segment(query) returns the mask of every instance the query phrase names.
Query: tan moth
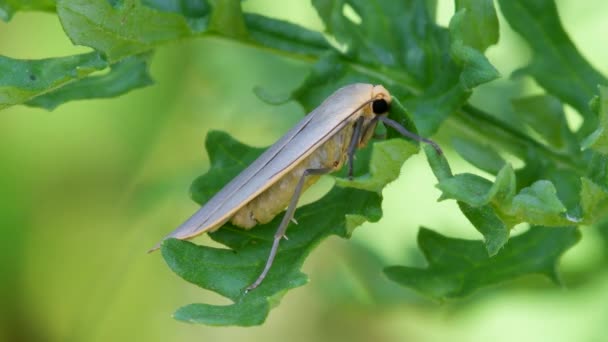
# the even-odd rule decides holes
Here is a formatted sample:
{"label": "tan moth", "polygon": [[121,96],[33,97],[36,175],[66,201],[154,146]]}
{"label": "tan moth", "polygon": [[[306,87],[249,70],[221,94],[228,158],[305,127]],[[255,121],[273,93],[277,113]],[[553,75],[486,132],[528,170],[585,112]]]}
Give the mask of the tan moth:
{"label": "tan moth", "polygon": [[[318,180],[321,175],[339,170],[348,161],[348,175],[352,178],[353,168],[353,156],[357,149],[365,145],[373,136],[378,121],[407,137],[430,144],[441,154],[440,148],[432,141],[418,136],[410,132],[393,120],[387,117],[391,102],[391,95],[383,86],[359,83],[340,88],[296,125],[216,194],[193,215],[165,238],[189,239],[206,232],[213,232],[229,221],[234,225],[248,230],[256,225],[269,222],[280,213],[286,211],[278,227],[264,268],[252,284],[247,287],[246,291],[252,290],[260,285],[270,269],[278,249],[280,241],[285,235],[286,230],[293,217],[301,193]],[[160,244],[152,249],[158,249]]]}

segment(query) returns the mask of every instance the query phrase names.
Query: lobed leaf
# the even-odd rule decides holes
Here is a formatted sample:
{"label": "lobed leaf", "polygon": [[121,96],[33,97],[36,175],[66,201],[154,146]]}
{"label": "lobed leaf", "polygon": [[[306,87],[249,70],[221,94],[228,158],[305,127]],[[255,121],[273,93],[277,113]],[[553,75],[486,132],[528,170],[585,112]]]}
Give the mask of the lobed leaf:
{"label": "lobed leaf", "polygon": [[494,182],[488,193],[488,197],[492,202],[494,204],[498,206],[506,206],[512,201],[516,191],[516,175],[511,165],[507,163],[503,165],[503,166],[498,173]]}
{"label": "lobed leaf", "polygon": [[[299,208],[296,212],[297,225],[291,225],[287,232],[289,239],[282,242],[271,270],[261,286],[245,295],[244,290],[260,273],[267,259],[274,234],[282,215],[278,215],[272,222],[247,231],[227,224],[210,235],[212,239],[230,248],[216,248],[195,245],[189,242],[172,239],[165,241],[162,246],[163,257],[174,272],[187,281],[231,299],[235,303],[225,306],[202,304],[192,304],[179,309],[174,318],[184,321],[217,325],[238,325],[245,326],[261,324],[277,301],[290,289],[303,285],[308,278],[299,270],[306,257],[322,240],[331,235],[348,237],[355,227],[366,221],[377,221],[381,216],[381,196],[375,191],[336,187],[327,195],[317,202]],[[214,193],[257,157],[264,150],[251,148],[236,141],[225,133],[211,132],[207,138],[206,145],[211,161],[211,169],[194,182],[192,188],[193,199],[203,204]],[[394,152],[389,158],[371,157],[371,165],[362,168],[369,171],[376,170],[370,177],[374,186],[382,187],[381,180],[388,182],[393,178],[378,173],[380,169],[397,170],[414,149],[401,141],[386,141],[382,146]]]}
{"label": "lobed leaf", "polygon": [[549,144],[557,148],[571,152],[576,153],[580,150],[576,136],[570,131],[561,102],[555,97],[548,95],[535,95],[512,100],[512,104],[516,114],[519,118],[543,138]]}
{"label": "lobed leaf", "polygon": [[249,34],[249,38],[257,44],[278,50],[296,53],[306,56],[312,56],[319,57],[331,49],[331,46],[320,32],[309,30],[297,25],[284,21],[255,14],[245,14],[244,18]]}
{"label": "lobed leaf", "polygon": [[442,196],[439,200],[448,199],[453,199],[464,202],[474,207],[483,205],[488,203],[490,199],[488,195],[491,187],[492,187],[492,182],[482,177],[468,173],[462,173],[443,180],[438,183],[437,186],[442,192]]}
{"label": "lobed leaf", "polygon": [[559,228],[533,227],[528,231],[511,239],[497,255],[489,257],[482,243],[478,241],[449,238],[425,228],[421,228],[418,235],[418,243],[428,263],[427,268],[396,266],[386,268],[385,273],[389,278],[435,300],[441,300],[466,296],[482,288],[498,284],[527,275],[538,274],[543,275],[555,282],[559,282],[556,269],[560,256],[580,239],[580,233],[576,228],[570,227]]}
{"label": "lobed leaf", "polygon": [[452,171],[450,166],[444,154],[438,154],[434,148],[424,144],[423,149],[424,151],[431,169],[435,176],[440,182],[452,177],[453,177]]}
{"label": "lobed leaf", "polygon": [[581,204],[584,219],[583,223],[592,224],[599,222],[605,217],[608,212],[608,192],[584,176],[581,180],[581,188],[580,192]]}
{"label": "lobed leaf", "polygon": [[510,166],[505,166],[498,175],[494,183],[477,175],[466,173],[457,175],[441,180],[437,186],[442,192],[442,199],[454,199],[474,208],[487,205],[491,205],[507,226],[511,227],[518,223],[527,222],[534,224],[550,226],[558,226],[576,223],[576,219],[565,216],[567,210],[558,197],[556,188],[550,180],[540,180],[534,183],[529,187],[523,188],[519,193],[515,194],[515,174]]}
{"label": "lobed leaf", "polygon": [[497,43],[499,39],[498,19],[494,8],[493,1],[479,0],[455,0],[456,8],[457,13],[452,20],[458,21],[459,38],[467,45],[479,51],[483,52],[489,47]]}
{"label": "lobed leaf", "polygon": [[458,202],[458,205],[463,214],[484,237],[484,245],[487,251],[489,257],[495,256],[499,251],[507,242],[509,238],[510,227],[505,224],[501,218],[496,214],[494,208],[488,204],[477,207],[471,206],[464,202]]}
{"label": "lobed leaf", "polygon": [[126,57],[146,52],[158,45],[196,34],[204,31],[208,28],[209,16],[201,17],[194,21],[189,21],[179,14],[159,11],[144,5],[140,1],[128,0],[111,2],[104,0],[58,0],[57,5],[57,12],[66,33],[74,44],[88,46],[104,54],[111,63]]}
{"label": "lobed leaf", "polygon": [[608,154],[608,86],[599,85],[598,88],[599,96],[594,97],[592,108],[597,114],[599,122],[596,129],[583,141],[582,146],[583,149],[591,148],[599,153],[606,155]]}
{"label": "lobed leaf", "polygon": [[61,87],[84,78],[93,72],[105,69],[108,65],[104,58],[98,53],[93,52],[85,54],[37,60],[18,60],[0,55],[0,109],[29,101],[39,96],[52,92]]}
{"label": "lobed leaf", "polygon": [[[555,227],[578,223],[577,215],[567,215],[567,209],[558,196],[558,191],[550,180],[539,180],[517,192],[517,186],[516,175],[510,164],[505,164],[498,173],[494,182],[473,174],[468,173],[452,175],[450,170],[444,171],[438,170],[441,164],[434,160],[431,164],[439,181],[437,187],[443,192],[440,200],[447,199],[455,199],[458,203],[461,210],[469,220],[484,237],[489,255],[495,255],[508,240],[509,230],[518,223],[526,222],[534,224]],[[563,192],[573,192],[572,184],[558,172],[552,173]],[[565,194],[564,198],[573,198],[571,194]],[[572,213],[579,213],[575,207]]]}
{"label": "lobed leaf", "polygon": [[580,195],[581,191],[581,176],[568,170],[555,167],[551,167],[544,172],[548,180],[555,186],[557,193],[557,197],[566,209],[565,216],[572,222],[578,221],[583,215],[580,203],[581,199]]}
{"label": "lobed leaf", "polygon": [[565,31],[560,22],[556,6],[553,0],[498,0],[502,12],[512,28],[524,38],[532,50],[533,54],[532,60],[529,65],[520,70],[517,74],[529,74],[544,88],[550,93],[577,109],[586,119],[581,129],[582,134],[588,134],[597,121],[588,106],[588,102],[594,94],[596,87],[600,84],[608,84],[607,79],[591,66],[579,52]]}
{"label": "lobed leaf", "polygon": [[493,148],[488,145],[478,143],[471,140],[459,137],[452,138],[452,146],[457,153],[464,159],[481,170],[494,174],[498,173],[505,164],[504,159]]}
{"label": "lobed leaf", "polygon": [[73,100],[116,97],[135,89],[151,85],[153,81],[148,71],[149,55],[139,55],[126,58],[111,66],[109,71],[105,75],[95,76],[89,76],[68,84],[62,87],[45,94],[37,97],[25,103],[28,106],[40,107],[51,110],[62,104]]}
{"label": "lobed leaf", "polygon": [[[462,201],[458,201],[459,208],[475,228],[478,231],[484,236],[484,244],[489,255],[493,257],[508,240],[510,227],[505,224],[490,205],[481,203],[479,206],[475,207]],[[424,150],[432,170],[441,185],[442,182],[449,182],[454,177],[446,158],[442,155],[438,155],[432,147],[428,146],[423,146]],[[492,185],[487,188],[488,194],[492,191],[499,193],[499,191],[492,190]],[[473,180],[473,182],[479,182],[478,186],[484,186],[480,183],[486,183],[482,180]],[[499,181],[497,176],[496,184],[501,184],[505,182]],[[459,187],[460,185],[454,183],[453,187]],[[500,176],[500,180],[506,176]]]}
{"label": "lobed leaf", "polygon": [[462,66],[463,69],[459,77],[461,85],[466,92],[477,86],[492,81],[500,76],[498,72],[491,64],[483,53],[489,46],[495,44],[498,40],[498,22],[494,8],[493,1],[489,0],[462,0],[456,2],[456,12],[450,22],[451,44],[450,51],[453,58],[456,63]]}
{"label": "lobed leaf", "polygon": [[[418,148],[416,145],[401,139],[393,139],[375,143],[371,156],[371,163],[369,169],[369,173],[356,177],[351,180],[344,178],[336,178],[336,185],[344,187],[348,187],[381,193],[385,185],[395,180],[399,177],[402,165],[392,162],[396,160],[406,160],[411,156],[418,152]],[[356,163],[360,163],[359,157]]]}

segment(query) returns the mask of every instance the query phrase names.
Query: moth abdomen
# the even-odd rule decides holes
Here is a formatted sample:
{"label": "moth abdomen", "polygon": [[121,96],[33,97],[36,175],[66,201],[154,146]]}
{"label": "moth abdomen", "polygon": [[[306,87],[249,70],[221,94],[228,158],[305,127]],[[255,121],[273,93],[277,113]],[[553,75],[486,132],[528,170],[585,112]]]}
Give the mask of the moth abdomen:
{"label": "moth abdomen", "polygon": [[[250,229],[259,223],[262,224],[269,222],[280,213],[284,211],[293,195],[295,189],[305,170],[309,169],[332,168],[336,170],[340,169],[344,163],[346,155],[345,147],[348,146],[353,130],[351,125],[347,125],[338,133],[316,149],[314,152],[304,159],[290,171],[266,190],[254,198],[246,205],[236,212],[230,221],[234,225],[246,229]],[[306,180],[304,184],[304,189],[306,189],[318,181],[320,176],[310,175]]]}

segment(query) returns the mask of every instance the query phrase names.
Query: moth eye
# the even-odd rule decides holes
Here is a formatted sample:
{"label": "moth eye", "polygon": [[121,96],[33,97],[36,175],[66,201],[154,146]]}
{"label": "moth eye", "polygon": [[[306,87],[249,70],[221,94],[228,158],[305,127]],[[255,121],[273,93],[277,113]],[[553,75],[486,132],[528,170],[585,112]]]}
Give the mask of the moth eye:
{"label": "moth eye", "polygon": [[380,115],[378,114],[383,114],[387,112],[389,108],[389,105],[386,100],[382,99],[379,99],[372,102],[372,109],[374,113],[375,114]]}

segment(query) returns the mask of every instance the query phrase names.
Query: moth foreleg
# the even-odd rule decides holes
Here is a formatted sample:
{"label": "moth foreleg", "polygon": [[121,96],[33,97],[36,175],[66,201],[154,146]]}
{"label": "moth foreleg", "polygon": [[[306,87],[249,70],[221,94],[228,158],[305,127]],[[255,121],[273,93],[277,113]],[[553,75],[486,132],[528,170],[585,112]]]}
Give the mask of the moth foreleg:
{"label": "moth foreleg", "polygon": [[409,131],[402,126],[397,122],[385,116],[378,116],[380,121],[384,124],[395,129],[399,133],[405,137],[407,137],[416,141],[422,142],[426,143],[430,145],[435,149],[438,154],[443,154],[442,150],[437,143],[432,140],[419,136]]}
{"label": "moth foreleg", "polygon": [[356,151],[362,135],[364,118],[365,117],[361,116],[357,120],[355,124],[350,142],[347,150],[348,162],[348,177],[351,181],[353,177],[354,167],[354,155]]}

